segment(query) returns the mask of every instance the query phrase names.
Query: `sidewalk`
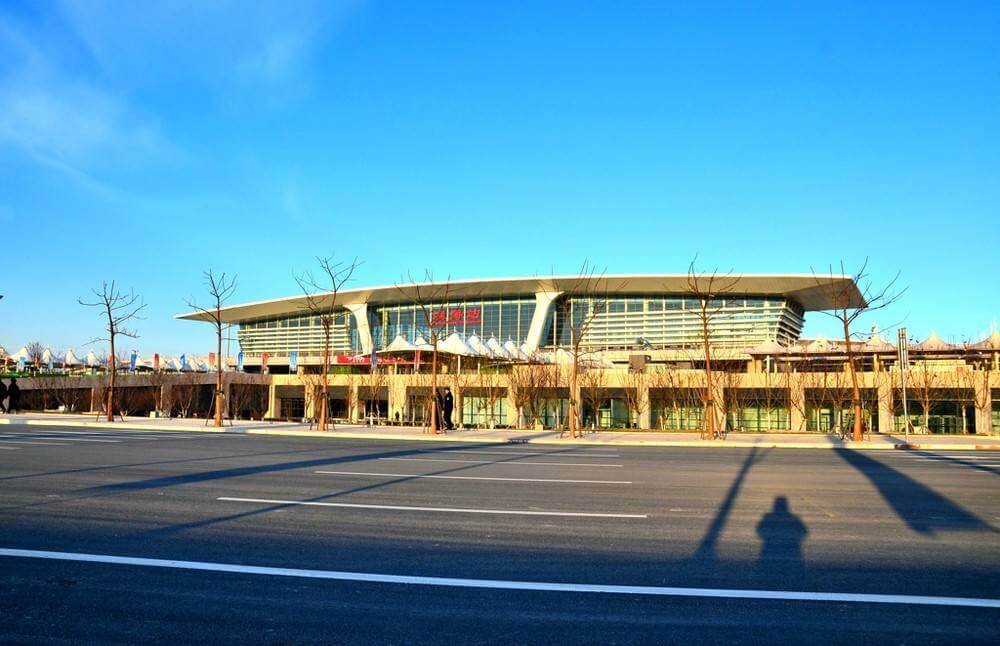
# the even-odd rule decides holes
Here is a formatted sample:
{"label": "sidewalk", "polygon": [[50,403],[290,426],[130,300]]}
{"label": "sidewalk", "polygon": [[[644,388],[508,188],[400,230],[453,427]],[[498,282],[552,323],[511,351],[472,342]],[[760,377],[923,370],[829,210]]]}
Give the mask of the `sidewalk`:
{"label": "sidewalk", "polygon": [[433,436],[420,427],[370,426],[351,424],[339,424],[331,431],[321,433],[309,430],[309,424],[282,422],[234,421],[217,430],[203,419],[172,419],[130,418],[112,423],[98,420],[95,415],[82,415],[27,413],[15,415],[0,415],[0,425],[59,426],[126,430],[227,433],[262,435],[320,437],[326,438],[402,440],[444,442],[559,444],[637,446],[679,446],[725,448],[748,447],[814,449],[848,448],[857,449],[978,450],[1000,450],[1000,436],[911,436],[908,446],[901,435],[873,435],[869,441],[845,443],[830,435],[822,434],[731,433],[725,441],[705,441],[696,433],[587,431],[582,439],[560,438],[558,431],[503,430],[457,430]]}

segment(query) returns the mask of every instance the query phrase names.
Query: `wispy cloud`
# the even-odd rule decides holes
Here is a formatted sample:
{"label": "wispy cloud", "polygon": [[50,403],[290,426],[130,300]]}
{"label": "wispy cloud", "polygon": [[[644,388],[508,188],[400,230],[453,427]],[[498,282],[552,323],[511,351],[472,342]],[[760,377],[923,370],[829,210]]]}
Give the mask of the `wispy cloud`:
{"label": "wispy cloud", "polygon": [[59,59],[5,23],[0,22],[0,55],[7,63],[0,73],[0,144],[16,148],[35,161],[65,173],[93,188],[102,189],[102,184],[93,174],[142,159],[161,159],[177,151],[162,134],[155,120],[134,109],[126,99],[66,70]]}
{"label": "wispy cloud", "polygon": [[358,0],[264,0],[250,4],[237,0],[219,0],[203,3],[171,1],[152,3],[123,3],[106,0],[94,0],[87,2],[63,2],[63,14],[105,74],[117,82],[133,87],[185,85],[228,103],[236,97],[267,91],[271,94],[300,94],[304,83],[310,79],[311,65],[323,36],[362,3]]}

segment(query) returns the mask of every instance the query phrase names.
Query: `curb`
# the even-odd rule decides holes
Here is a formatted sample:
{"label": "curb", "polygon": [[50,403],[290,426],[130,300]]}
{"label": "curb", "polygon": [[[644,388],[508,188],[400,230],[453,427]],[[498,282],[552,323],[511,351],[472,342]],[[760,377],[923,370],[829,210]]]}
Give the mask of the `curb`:
{"label": "curb", "polygon": [[226,431],[213,428],[192,427],[192,428],[131,422],[90,422],[74,420],[48,420],[30,419],[20,420],[8,418],[0,419],[0,425],[52,426],[88,428],[159,431],[186,432],[225,433]]}

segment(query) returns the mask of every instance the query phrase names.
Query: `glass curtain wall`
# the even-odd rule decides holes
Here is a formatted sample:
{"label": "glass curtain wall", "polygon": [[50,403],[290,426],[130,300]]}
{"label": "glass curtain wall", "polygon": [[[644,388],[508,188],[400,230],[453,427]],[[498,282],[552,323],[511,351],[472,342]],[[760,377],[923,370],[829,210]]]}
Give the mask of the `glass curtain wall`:
{"label": "glass curtain wall", "polygon": [[[579,330],[582,322],[593,316],[582,342],[584,346],[608,349],[698,347],[701,343],[701,317],[699,300],[690,297],[665,295],[632,295],[607,299],[581,296],[565,297],[557,301],[546,324],[544,338],[548,346],[567,347],[572,345],[573,328]],[[795,302],[773,297],[735,296],[714,301],[710,305],[710,334],[714,345],[721,347],[745,347],[772,340],[787,344],[798,339],[802,328],[804,312]]]}
{"label": "glass curtain wall", "polygon": [[413,343],[419,336],[429,341],[432,326],[441,340],[454,332],[464,339],[474,334],[486,341],[493,336],[501,343],[511,340],[520,345],[526,340],[535,308],[535,298],[525,298],[480,300],[467,300],[432,304],[427,307],[431,320],[427,321],[421,308],[413,304],[382,305],[369,308],[369,322],[376,348],[386,348],[398,335]]}

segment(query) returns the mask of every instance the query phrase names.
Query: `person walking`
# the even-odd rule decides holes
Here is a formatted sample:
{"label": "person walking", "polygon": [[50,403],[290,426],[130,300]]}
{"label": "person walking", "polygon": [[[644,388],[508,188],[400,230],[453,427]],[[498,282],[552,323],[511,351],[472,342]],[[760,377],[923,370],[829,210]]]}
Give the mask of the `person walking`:
{"label": "person walking", "polygon": [[444,387],[443,408],[444,423],[447,430],[454,430],[454,425],[451,419],[454,405],[453,397],[449,387]]}
{"label": "person walking", "polygon": [[11,382],[7,389],[8,401],[7,408],[7,412],[14,414],[19,410],[19,404],[20,390],[16,382],[16,378],[11,378]]}
{"label": "person walking", "polygon": [[6,399],[8,394],[8,390],[6,384],[0,379],[0,411],[6,413],[7,409],[4,404],[4,400]]}

